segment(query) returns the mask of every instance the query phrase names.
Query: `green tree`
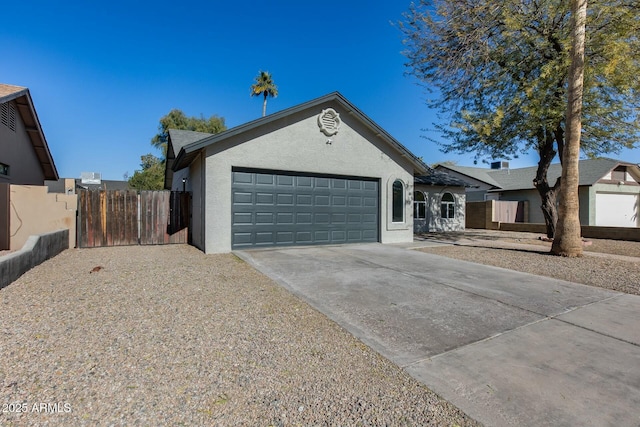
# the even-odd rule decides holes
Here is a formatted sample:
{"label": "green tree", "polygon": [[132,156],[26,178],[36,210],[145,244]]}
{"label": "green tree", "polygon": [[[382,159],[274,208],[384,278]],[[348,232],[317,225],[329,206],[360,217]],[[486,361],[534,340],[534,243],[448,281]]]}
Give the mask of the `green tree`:
{"label": "green tree", "polygon": [[[556,200],[561,180],[549,184],[546,172],[557,153],[562,161],[565,145],[565,118],[571,43],[569,2],[560,0],[422,0],[410,7],[399,27],[404,34],[409,73],[415,75],[428,89],[437,91],[430,105],[438,109],[445,125],[434,125],[447,142],[440,142],[443,152],[475,153],[475,159],[511,159],[534,148],[540,156],[534,184],[538,191],[549,237],[554,237],[557,219]],[[638,0],[592,0],[587,18],[586,55],[583,101],[581,151],[589,156],[618,151],[623,147],[632,148],[637,144],[639,131],[640,51],[638,14],[640,7]]]}
{"label": "green tree", "polygon": [[187,117],[185,113],[178,109],[174,109],[160,119],[158,129],[158,133],[151,139],[151,144],[162,152],[163,158],[166,157],[168,134],[168,129],[187,130],[215,134],[226,130],[225,119],[217,115],[213,115],[207,119],[203,116],[199,117]]}
{"label": "green tree", "polygon": [[267,97],[277,97],[278,93],[277,87],[274,83],[270,72],[260,71],[258,75],[255,79],[255,83],[251,87],[251,96],[258,96],[263,95],[263,102],[262,117],[266,116]]}
{"label": "green tree", "polygon": [[584,69],[585,39],[587,8],[587,0],[571,0],[572,19],[572,38],[571,61],[568,84],[568,102],[566,112],[566,144],[563,154],[560,196],[559,216],[551,251],[557,255],[574,257],[582,255],[581,226],[580,228],[578,191],[579,185],[579,157],[581,137],[581,119],[583,99]]}
{"label": "green tree", "polygon": [[130,187],[139,190],[162,190],[164,187],[164,162],[159,158],[150,153],[145,155],[141,156],[141,170],[136,170],[133,175],[129,178],[128,182]]}
{"label": "green tree", "polygon": [[225,122],[224,118],[216,115],[211,115],[208,119],[204,117],[188,117],[180,109],[174,109],[160,119],[158,129],[158,133],[151,140],[151,145],[161,151],[162,157],[157,157],[151,153],[141,156],[141,170],[136,170],[133,176],[128,179],[130,187],[140,190],[160,190],[164,188],[164,182],[165,162],[167,150],[168,138],[168,129],[187,130],[215,134],[226,130]]}

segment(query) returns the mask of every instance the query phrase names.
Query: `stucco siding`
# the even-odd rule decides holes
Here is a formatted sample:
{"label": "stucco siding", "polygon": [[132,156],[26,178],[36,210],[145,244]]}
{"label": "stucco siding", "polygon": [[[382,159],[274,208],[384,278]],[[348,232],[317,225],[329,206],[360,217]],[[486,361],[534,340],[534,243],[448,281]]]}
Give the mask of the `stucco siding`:
{"label": "stucco siding", "polygon": [[[425,232],[463,231],[465,228],[465,214],[466,196],[464,188],[460,188],[436,186],[427,186],[419,184],[415,186],[415,191],[421,191],[425,195],[426,207],[426,219],[414,219],[414,232],[418,233]],[[455,214],[454,218],[442,218],[441,209],[442,195],[447,192],[452,194],[454,198],[455,208]]]}
{"label": "stucco siding", "polygon": [[[413,191],[413,179],[411,163],[388,146],[379,136],[375,135],[337,104],[322,106],[334,108],[340,115],[342,124],[337,134],[329,138],[320,132],[317,123],[317,115],[321,112],[321,108],[299,112],[256,129],[229,138],[206,147],[206,216],[205,247],[207,253],[227,252],[231,250],[231,173],[233,167],[357,177],[376,178],[380,184],[380,240],[384,243],[411,241],[413,237],[411,195]],[[390,216],[391,185],[396,178],[403,182],[405,197],[404,221],[400,223],[391,223]]]}
{"label": "stucco siding", "polygon": [[16,125],[15,132],[5,125],[0,123],[0,162],[9,165],[9,176],[0,175],[0,182],[25,185],[43,185],[45,177],[42,168],[26,131],[24,123],[13,100],[8,103],[13,106],[15,110]]}

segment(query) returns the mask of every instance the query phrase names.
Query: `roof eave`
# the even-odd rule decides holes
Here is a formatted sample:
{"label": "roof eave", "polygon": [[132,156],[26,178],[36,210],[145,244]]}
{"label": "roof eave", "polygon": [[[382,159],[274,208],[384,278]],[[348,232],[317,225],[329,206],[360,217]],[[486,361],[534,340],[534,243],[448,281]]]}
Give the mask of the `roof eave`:
{"label": "roof eave", "polygon": [[30,94],[28,88],[2,98],[1,102],[7,102],[14,99],[20,115],[27,128],[27,133],[40,163],[42,168],[45,180],[55,180],[59,179],[58,172],[53,159]]}
{"label": "roof eave", "polygon": [[354,112],[357,118],[388,144],[396,149],[403,157],[407,158],[414,168],[417,173],[424,173],[428,171],[429,167],[399,142],[352,104],[338,92],[332,92],[332,93],[269,115],[249,122],[182,147],[175,160],[173,167],[174,171],[181,169],[189,165],[184,163],[187,159],[186,154],[192,153],[198,151],[215,142],[238,135],[258,127],[275,121],[304,110],[329,102],[336,101],[344,106],[349,113]]}

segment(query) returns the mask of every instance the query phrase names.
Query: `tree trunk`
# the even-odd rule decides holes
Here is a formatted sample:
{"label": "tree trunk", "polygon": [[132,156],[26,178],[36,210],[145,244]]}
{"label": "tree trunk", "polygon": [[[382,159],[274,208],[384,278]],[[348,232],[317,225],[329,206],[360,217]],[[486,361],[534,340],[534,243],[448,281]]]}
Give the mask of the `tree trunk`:
{"label": "tree trunk", "polygon": [[582,252],[581,230],[579,218],[579,199],[578,195],[579,173],[578,165],[580,151],[581,121],[584,69],[585,29],[587,5],[587,0],[571,0],[572,16],[572,36],[571,65],[569,73],[568,102],[566,117],[566,144],[563,151],[562,172],[560,194],[559,216],[551,252],[556,255],[572,257],[581,256]]}
{"label": "tree trunk", "polygon": [[545,222],[546,228],[546,233],[548,238],[553,238],[555,233],[556,225],[558,218],[556,206],[557,194],[560,183],[560,179],[558,179],[552,188],[549,184],[547,176],[549,167],[556,154],[554,147],[554,135],[548,131],[541,129],[538,138],[538,146],[537,150],[540,157],[535,178],[533,182],[541,198],[541,208]]}
{"label": "tree trunk", "polygon": [[262,113],[262,117],[265,117],[266,113],[267,99],[267,93],[265,90],[264,95],[263,106]]}

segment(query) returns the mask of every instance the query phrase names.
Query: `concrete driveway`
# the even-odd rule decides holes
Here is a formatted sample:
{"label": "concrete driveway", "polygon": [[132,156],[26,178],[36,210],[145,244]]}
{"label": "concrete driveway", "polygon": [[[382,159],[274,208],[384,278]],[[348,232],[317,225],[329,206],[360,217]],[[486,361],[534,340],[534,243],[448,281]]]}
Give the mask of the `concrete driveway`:
{"label": "concrete driveway", "polygon": [[402,367],[411,375],[479,421],[491,426],[514,425],[583,426],[640,426],[640,297],[502,269],[454,260],[390,245],[363,244],[355,245],[240,251],[238,255],[325,314],[373,348]]}

